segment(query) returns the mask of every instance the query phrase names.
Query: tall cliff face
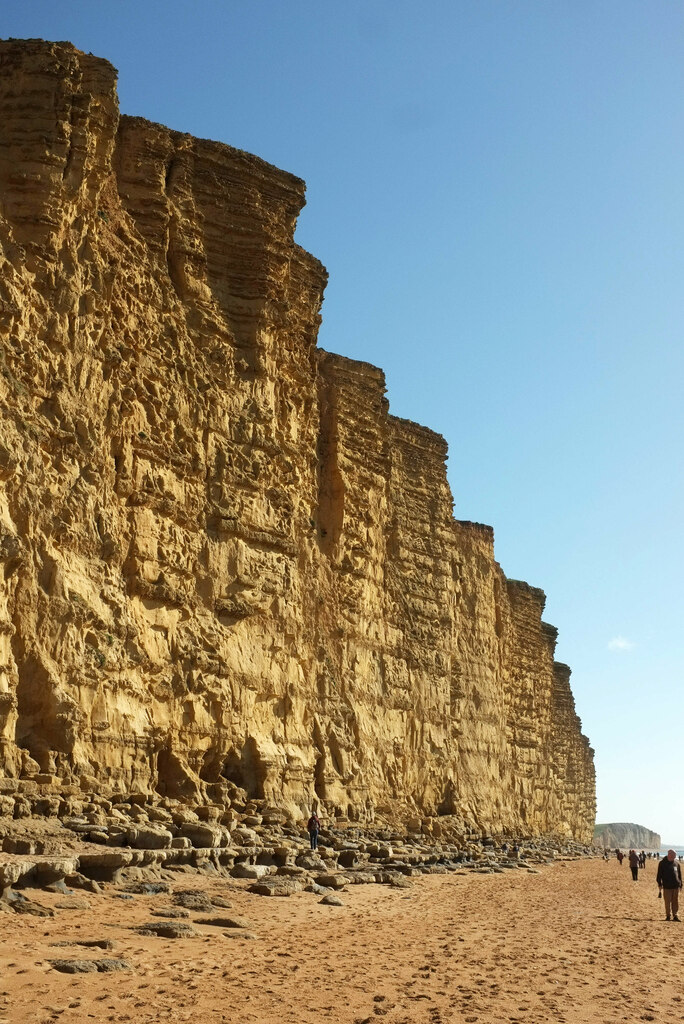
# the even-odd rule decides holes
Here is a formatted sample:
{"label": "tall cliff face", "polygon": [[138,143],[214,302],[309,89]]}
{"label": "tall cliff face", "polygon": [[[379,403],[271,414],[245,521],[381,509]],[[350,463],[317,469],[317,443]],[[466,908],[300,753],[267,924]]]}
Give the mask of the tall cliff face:
{"label": "tall cliff face", "polygon": [[244,153],[118,114],[113,67],[66,44],[9,41],[0,44],[0,644],[0,769],[32,792],[140,791],[171,799],[227,803],[235,788],[299,814],[316,798],[329,812],[359,820],[418,816],[483,830],[552,833],[591,840],[594,817],[593,755],[574,710],[567,667],[554,663],[555,630],[542,622],[543,592],[506,579],[494,558],[491,528],[453,520],[443,439],[425,428],[389,415],[382,371],[315,348],[326,270],[292,240],[305,189],[302,181]]}

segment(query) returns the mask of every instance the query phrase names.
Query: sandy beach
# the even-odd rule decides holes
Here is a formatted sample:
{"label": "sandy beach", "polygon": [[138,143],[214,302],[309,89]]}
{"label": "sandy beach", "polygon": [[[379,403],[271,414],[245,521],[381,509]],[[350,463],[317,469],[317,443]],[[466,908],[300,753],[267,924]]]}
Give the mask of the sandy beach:
{"label": "sandy beach", "polygon": [[[188,920],[200,934],[191,938],[172,939],[139,935],[133,927],[158,918],[150,915],[171,904],[173,893],[120,899],[111,885],[101,894],[85,894],[90,909],[62,909],[46,919],[4,912],[0,917],[0,1023],[27,1024],[115,1021],[148,1024],[165,1021],[305,1024],[323,1019],[336,1024],[360,1024],[382,1018],[385,1024],[475,1024],[684,1020],[684,1005],[678,956],[684,924],[666,923],[655,885],[656,861],[651,861],[634,884],[627,866],[595,859],[556,863],[533,873],[523,869],[497,874],[455,874],[418,877],[408,890],[375,885],[353,885],[339,894],[343,907],[320,905],[320,896],[302,891],[284,899],[250,894],[238,882],[185,873],[172,880],[173,892],[190,887],[230,901],[231,909],[214,908],[211,914],[191,910]],[[97,957],[124,958],[130,968],[110,974],[61,974],[48,962],[55,957]],[[56,947],[55,942],[112,939],[114,948],[108,952],[76,945]],[[201,922],[209,917],[218,920],[231,916],[246,919],[252,932]],[[26,891],[48,908],[66,899],[55,892]]]}

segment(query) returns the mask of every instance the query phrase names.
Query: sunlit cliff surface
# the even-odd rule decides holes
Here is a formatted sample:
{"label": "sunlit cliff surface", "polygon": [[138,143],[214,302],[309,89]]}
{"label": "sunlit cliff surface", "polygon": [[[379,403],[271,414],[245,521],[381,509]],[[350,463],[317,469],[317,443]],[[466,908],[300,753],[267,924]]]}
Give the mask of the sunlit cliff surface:
{"label": "sunlit cliff surface", "polygon": [[227,805],[238,791],[299,816],[316,799],[324,812],[361,821],[422,819],[431,827],[592,838],[595,808],[593,754],[574,709],[567,667],[554,661],[555,629],[542,621],[543,591],[506,578],[494,558],[491,528],[454,519],[445,469],[446,443],[428,428],[389,415],[382,370],[316,348],[326,270],[292,240],[304,193],[304,182],[248,154],[118,113],[115,69],[65,43],[8,41],[0,48],[0,813],[57,813],[82,793],[144,793],[168,800]]}

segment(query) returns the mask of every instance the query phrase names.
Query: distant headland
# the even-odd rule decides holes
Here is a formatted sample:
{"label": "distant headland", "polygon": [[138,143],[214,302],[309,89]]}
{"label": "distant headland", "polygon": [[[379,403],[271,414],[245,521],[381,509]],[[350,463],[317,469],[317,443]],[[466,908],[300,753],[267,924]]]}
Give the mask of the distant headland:
{"label": "distant headland", "polygon": [[622,848],[659,849],[661,845],[661,839],[660,835],[643,826],[632,823],[605,823],[595,825],[594,832],[594,842],[607,848]]}

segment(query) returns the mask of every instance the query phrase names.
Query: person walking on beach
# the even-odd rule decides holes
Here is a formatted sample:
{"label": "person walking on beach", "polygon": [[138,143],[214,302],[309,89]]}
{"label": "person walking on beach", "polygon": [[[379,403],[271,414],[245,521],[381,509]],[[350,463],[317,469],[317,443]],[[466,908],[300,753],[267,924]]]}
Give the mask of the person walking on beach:
{"label": "person walking on beach", "polygon": [[676,859],[676,852],[670,848],[665,857],[659,862],[656,879],[659,891],[664,896],[666,920],[680,921],[677,915],[678,909],[679,891],[682,887],[682,879],[681,868]]}
{"label": "person walking on beach", "polygon": [[618,849],[616,852],[616,854],[618,861],[619,865],[622,866],[624,855],[622,851]]}
{"label": "person walking on beach", "polygon": [[633,881],[638,881],[639,857],[635,850],[630,849],[629,854],[629,863],[632,875]]}
{"label": "person walking on beach", "polygon": [[318,843],[318,836],[320,829],[320,821],[315,811],[313,810],[307,824],[307,828],[310,838],[310,845],[312,850],[316,850]]}

